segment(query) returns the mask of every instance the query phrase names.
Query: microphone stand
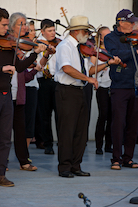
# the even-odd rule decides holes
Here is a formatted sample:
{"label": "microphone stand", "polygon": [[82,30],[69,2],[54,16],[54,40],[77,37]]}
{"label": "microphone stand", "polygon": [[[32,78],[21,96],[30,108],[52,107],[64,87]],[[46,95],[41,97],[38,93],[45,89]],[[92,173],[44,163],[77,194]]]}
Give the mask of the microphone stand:
{"label": "microphone stand", "polygon": [[86,207],[90,207],[91,203],[90,204],[86,201],[84,201],[84,205],[85,203]]}
{"label": "microphone stand", "polygon": [[86,196],[85,197],[83,193],[79,193],[78,196],[79,198],[83,199],[84,203],[86,206],[86,207],[90,207],[91,206],[91,202]]}
{"label": "microphone stand", "polygon": [[[133,59],[134,59],[135,67],[136,67],[136,73],[135,73],[135,93],[137,98],[138,97],[138,64],[137,64],[136,56],[134,51],[134,49],[132,44],[132,41],[130,41],[130,47],[131,47],[132,55],[133,55]],[[137,77],[137,80],[136,80],[136,77]],[[137,76],[136,76],[137,75]]]}
{"label": "microphone stand", "polygon": [[[138,73],[138,66],[135,53],[134,54],[134,49],[131,41],[130,40],[130,45],[133,57],[136,68],[136,73]],[[129,202],[132,204],[138,204],[138,197],[135,197],[131,198]],[[138,79],[137,81],[136,87],[135,90],[136,96],[138,99]],[[136,74],[135,75],[136,77]],[[138,77],[137,76],[137,78],[138,78]]]}

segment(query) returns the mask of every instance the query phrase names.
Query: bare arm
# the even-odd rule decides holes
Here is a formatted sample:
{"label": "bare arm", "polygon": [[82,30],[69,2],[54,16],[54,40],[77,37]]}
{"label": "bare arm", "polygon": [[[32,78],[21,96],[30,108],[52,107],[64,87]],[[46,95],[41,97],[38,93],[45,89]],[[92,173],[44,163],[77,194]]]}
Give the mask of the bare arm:
{"label": "bare arm", "polygon": [[[117,64],[118,65],[121,61],[121,59],[115,56],[114,55],[114,59],[110,59],[108,62],[108,65],[106,62],[97,66],[97,72],[98,72],[105,69],[106,67],[111,65],[112,64]],[[89,75],[91,75],[95,74],[95,66],[91,66],[90,70],[89,71]],[[94,58],[91,58],[91,59],[94,65],[95,61]]]}
{"label": "bare arm", "polygon": [[48,51],[47,50],[40,61],[40,64],[44,66],[46,65],[47,61],[48,61],[49,55]]}
{"label": "bare arm", "polygon": [[[46,51],[43,56],[41,60],[40,59],[40,64],[44,66],[45,66],[48,60],[49,56],[50,53],[51,55],[50,49],[53,51],[55,51],[55,48],[51,45],[49,44],[48,48],[49,46],[49,50],[46,50]],[[54,54],[54,53],[53,52],[53,54]]]}
{"label": "bare arm", "polygon": [[98,88],[98,83],[96,79],[91,77],[88,77],[71,66],[70,65],[66,65],[62,67],[63,71],[67,74],[76,79],[78,79],[82,80],[87,81],[95,86],[95,88]]}

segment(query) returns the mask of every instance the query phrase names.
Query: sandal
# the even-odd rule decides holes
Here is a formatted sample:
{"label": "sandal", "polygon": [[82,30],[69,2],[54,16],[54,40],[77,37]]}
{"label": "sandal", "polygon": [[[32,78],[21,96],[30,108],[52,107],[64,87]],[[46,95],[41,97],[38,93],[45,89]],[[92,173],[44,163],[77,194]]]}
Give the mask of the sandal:
{"label": "sandal", "polygon": [[116,170],[121,170],[121,164],[120,166],[119,162],[115,162],[111,164],[111,169]]}
{"label": "sandal", "polygon": [[[134,168],[138,168],[138,164],[138,163],[134,163],[131,159],[129,162],[125,163],[124,162],[122,166],[125,167]],[[137,166],[135,166],[136,164]]]}
{"label": "sandal", "polygon": [[32,171],[36,171],[37,169],[37,167],[30,164],[28,164],[20,166],[20,170]]}

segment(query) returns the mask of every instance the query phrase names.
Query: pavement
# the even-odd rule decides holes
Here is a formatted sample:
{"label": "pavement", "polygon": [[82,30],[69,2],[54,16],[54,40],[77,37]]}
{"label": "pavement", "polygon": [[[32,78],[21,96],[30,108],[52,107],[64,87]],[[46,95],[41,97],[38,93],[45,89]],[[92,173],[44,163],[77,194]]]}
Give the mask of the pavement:
{"label": "pavement", "polygon": [[[31,144],[29,148],[30,157],[33,161],[33,164],[37,166],[38,170],[34,172],[23,171],[19,169],[19,164],[15,155],[13,144],[10,153],[9,160],[9,170],[6,174],[7,178],[15,183],[15,187],[4,187],[0,186],[0,207],[81,207],[85,206],[89,207],[89,201],[84,205],[84,200],[79,198],[78,195],[81,191],[91,202],[91,207],[106,207],[110,206],[117,207],[127,207],[136,206],[136,204],[130,204],[129,202],[131,198],[138,196],[138,169],[133,169],[124,167],[120,170],[111,170],[110,165],[111,153],[105,153],[102,155],[95,155],[95,141],[89,141],[84,154],[83,161],[81,166],[84,171],[92,173],[90,177],[85,177],[63,178],[58,176],[57,166],[58,162],[57,159],[57,146],[55,141],[54,146],[55,155],[48,155],[44,154],[44,150],[40,149],[36,149],[35,145]],[[133,161],[138,162],[138,145],[136,145]]]}

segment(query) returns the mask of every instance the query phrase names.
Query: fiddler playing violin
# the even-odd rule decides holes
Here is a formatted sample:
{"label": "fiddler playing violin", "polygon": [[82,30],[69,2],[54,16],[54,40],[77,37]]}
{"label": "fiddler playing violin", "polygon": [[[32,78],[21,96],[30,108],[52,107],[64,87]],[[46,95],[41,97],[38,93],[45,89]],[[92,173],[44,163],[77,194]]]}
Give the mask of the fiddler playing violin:
{"label": "fiddler playing violin", "polygon": [[[42,121],[38,123],[42,126],[43,131],[42,132],[40,128],[37,128],[37,134],[41,133],[42,135],[42,140],[44,140],[43,146],[42,144],[40,139],[39,141],[39,137],[36,137],[36,144],[38,148],[42,148],[42,146],[45,150],[44,153],[47,154],[54,154],[53,145],[52,123],[51,122],[53,109],[55,112],[55,120],[57,124],[57,119],[55,103],[55,93],[56,83],[54,80],[55,71],[56,63],[56,54],[50,54],[47,50],[42,53],[39,54],[38,59],[38,63],[42,65],[44,65],[44,72],[38,72],[37,75],[38,81],[40,86],[38,92],[38,101],[39,111],[37,111],[37,115],[41,115]],[[38,37],[37,42],[42,41],[46,41],[51,45],[55,47],[57,47],[57,46],[61,41],[60,39],[56,37],[55,24],[51,19],[43,19],[41,22],[40,26],[41,30],[41,35]]]}
{"label": "fiddler playing violin", "polygon": [[[31,43],[32,48],[33,48],[28,57],[26,57],[22,59],[20,55],[18,59],[17,57],[15,63],[16,64],[18,64],[19,59],[20,57],[21,58],[20,62],[24,65],[26,70],[19,74],[16,71],[12,77],[11,83],[12,87],[11,89],[12,93],[12,97],[14,109],[13,121],[14,139],[14,140],[16,155],[19,161],[21,170],[33,171],[37,170],[37,167],[30,164],[29,155],[27,147],[26,134],[26,130],[25,125],[26,125],[24,112],[25,114],[26,92],[25,83],[29,83],[32,79],[33,81],[37,72],[38,71],[42,71],[43,67],[42,66],[38,64],[29,71],[29,70],[26,69],[35,61],[37,57],[37,53],[39,53],[45,51],[48,46],[44,44],[39,44],[33,43],[33,41],[28,38],[24,39],[27,27],[26,26],[26,17],[24,14],[17,12],[18,13],[14,13],[10,16],[9,25],[9,32],[13,37],[17,39],[16,43],[16,47],[15,52],[16,50],[18,54],[19,53],[19,49],[24,53],[24,49],[22,48],[20,44],[22,39],[23,45],[27,47]],[[18,47],[18,39],[19,41],[19,46],[20,48],[16,48]],[[14,49],[10,50],[13,51]]]}
{"label": "fiddler playing violin", "polygon": [[[105,147],[104,145],[105,152],[111,152],[112,154],[112,147],[111,149],[112,144],[111,133],[111,108],[110,91],[111,79],[110,81],[109,73],[110,67],[108,66],[103,70],[97,73],[98,86],[99,86],[97,90],[96,91],[96,97],[99,113],[95,131],[96,150],[96,154],[103,154],[103,137],[105,137]],[[110,31],[108,27],[104,26],[100,27],[96,34],[95,39],[95,44],[96,48],[98,45],[98,41],[100,41],[99,48],[100,48],[99,51],[98,64],[101,64],[110,59],[108,58],[110,57],[103,55],[104,54],[100,53],[100,49],[104,50],[105,49],[104,44],[104,36],[111,32]],[[96,61],[96,57],[95,56],[91,56],[91,61],[95,66]]]}

